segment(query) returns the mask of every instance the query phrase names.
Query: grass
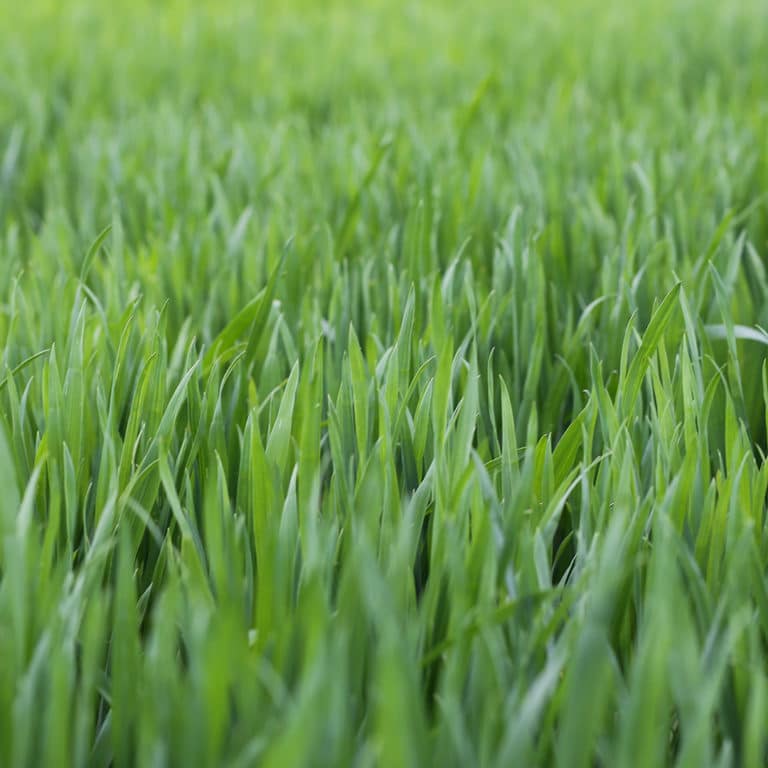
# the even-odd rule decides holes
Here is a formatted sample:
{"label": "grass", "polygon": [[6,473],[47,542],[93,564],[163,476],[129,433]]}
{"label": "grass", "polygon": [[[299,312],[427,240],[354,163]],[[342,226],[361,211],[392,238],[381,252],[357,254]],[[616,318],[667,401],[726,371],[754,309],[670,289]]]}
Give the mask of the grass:
{"label": "grass", "polygon": [[0,766],[537,766],[765,766],[768,760],[767,340],[768,314],[768,10],[759,0],[645,0],[634,5],[593,0],[450,2],[116,2],[28,0],[0,11]]}

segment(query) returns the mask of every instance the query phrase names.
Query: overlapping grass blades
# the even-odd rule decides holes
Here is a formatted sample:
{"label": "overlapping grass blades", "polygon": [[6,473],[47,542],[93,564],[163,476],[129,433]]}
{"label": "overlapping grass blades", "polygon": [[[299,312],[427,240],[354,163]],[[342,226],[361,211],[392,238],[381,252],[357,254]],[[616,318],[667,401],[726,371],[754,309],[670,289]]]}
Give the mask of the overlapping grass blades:
{"label": "overlapping grass blades", "polygon": [[763,5],[644,1],[636,8],[591,2],[486,7],[366,3],[322,8],[296,0],[256,12],[242,0],[184,6],[118,2],[108,12],[87,1],[64,8],[36,1],[3,13],[0,30],[0,471],[0,765],[215,765],[762,766],[766,758],[768,597],[766,524],[768,385],[764,360],[768,307],[764,66],[768,26]]}

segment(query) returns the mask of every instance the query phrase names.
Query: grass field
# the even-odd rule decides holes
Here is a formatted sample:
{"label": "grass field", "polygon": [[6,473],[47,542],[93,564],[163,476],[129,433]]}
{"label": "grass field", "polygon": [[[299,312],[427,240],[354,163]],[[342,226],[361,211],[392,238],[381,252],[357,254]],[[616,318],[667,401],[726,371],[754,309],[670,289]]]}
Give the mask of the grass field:
{"label": "grass field", "polygon": [[0,766],[228,766],[444,766],[683,767],[768,765],[768,368],[768,78],[768,5],[762,0],[546,0],[316,2],[8,0],[0,6]]}

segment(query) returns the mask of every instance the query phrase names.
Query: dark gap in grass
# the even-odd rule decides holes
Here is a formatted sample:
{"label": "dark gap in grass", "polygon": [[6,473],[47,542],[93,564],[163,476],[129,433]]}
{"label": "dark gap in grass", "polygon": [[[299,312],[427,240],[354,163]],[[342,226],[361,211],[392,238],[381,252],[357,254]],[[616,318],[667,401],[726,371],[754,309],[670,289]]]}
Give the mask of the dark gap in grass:
{"label": "dark gap in grass", "polygon": [[414,585],[417,603],[420,603],[429,578],[430,570],[429,549],[430,531],[432,523],[432,510],[428,508],[425,512],[420,529],[417,542],[413,573]]}
{"label": "dark gap in grass", "polygon": [[553,584],[560,584],[566,577],[569,572],[576,557],[576,521],[570,504],[566,504],[554,535],[551,552],[552,564],[552,578]]}

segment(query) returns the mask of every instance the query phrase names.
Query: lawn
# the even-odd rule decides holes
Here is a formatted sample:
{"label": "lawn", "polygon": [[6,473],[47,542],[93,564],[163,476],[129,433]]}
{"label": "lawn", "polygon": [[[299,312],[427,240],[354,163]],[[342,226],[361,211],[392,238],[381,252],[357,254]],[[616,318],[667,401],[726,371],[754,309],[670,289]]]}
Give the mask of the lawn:
{"label": "lawn", "polygon": [[29,0],[0,6],[0,767],[487,766],[589,768],[760,766],[768,765],[768,460],[768,5],[762,0],[485,0],[265,0]]}

